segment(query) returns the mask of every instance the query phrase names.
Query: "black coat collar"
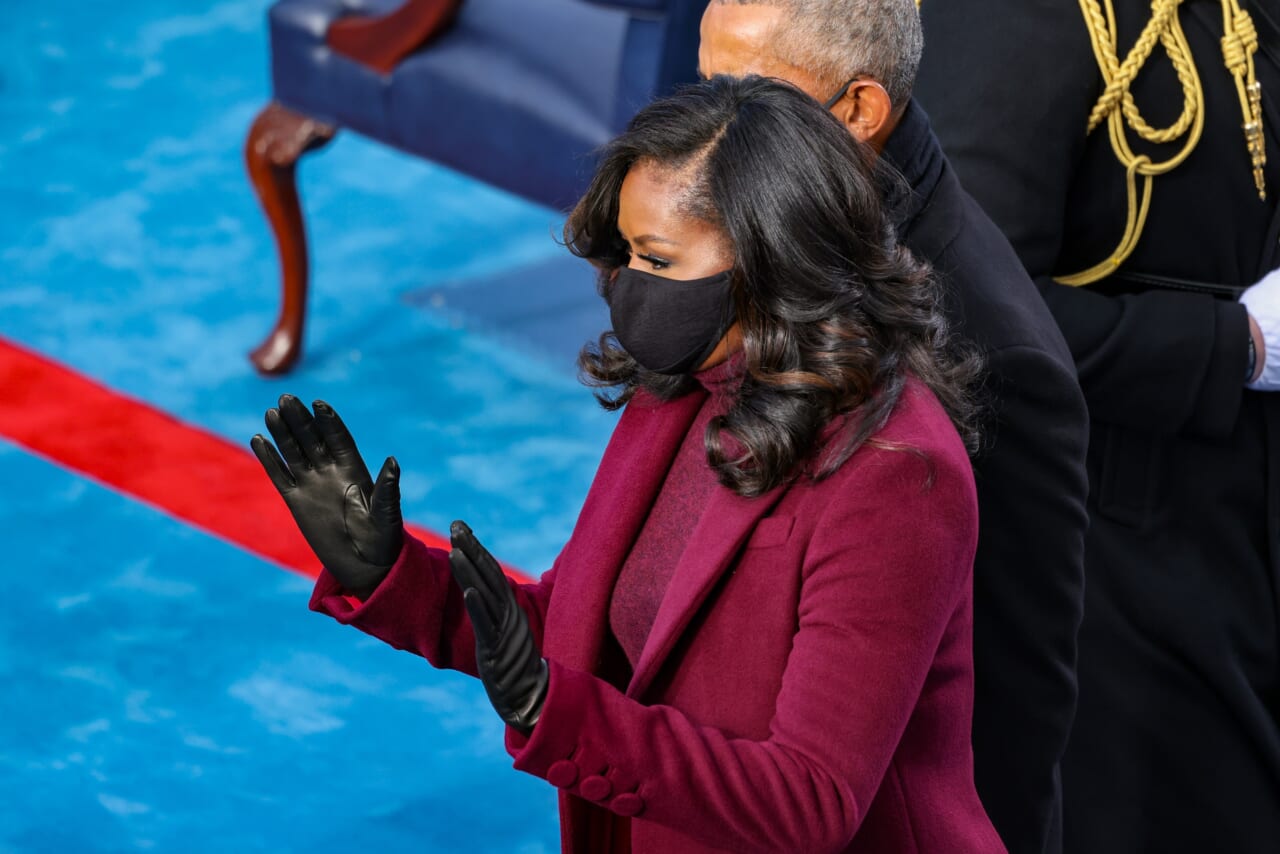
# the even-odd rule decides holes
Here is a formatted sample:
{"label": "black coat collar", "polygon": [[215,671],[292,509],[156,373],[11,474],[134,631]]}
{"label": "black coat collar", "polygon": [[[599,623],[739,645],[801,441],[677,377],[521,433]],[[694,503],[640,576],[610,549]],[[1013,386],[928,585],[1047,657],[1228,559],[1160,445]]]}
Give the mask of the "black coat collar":
{"label": "black coat collar", "polygon": [[890,136],[882,152],[882,168],[879,176],[890,220],[896,229],[899,239],[925,261],[936,262],[936,256],[955,238],[963,218],[960,202],[960,190],[926,113],[913,99],[909,103],[898,125]]}
{"label": "black coat collar", "polygon": [[886,190],[891,207],[891,218],[904,236],[912,227],[938,187],[945,166],[945,158],[925,112],[913,99],[908,105],[898,125],[890,136],[881,155],[907,183],[905,187],[898,182]]}

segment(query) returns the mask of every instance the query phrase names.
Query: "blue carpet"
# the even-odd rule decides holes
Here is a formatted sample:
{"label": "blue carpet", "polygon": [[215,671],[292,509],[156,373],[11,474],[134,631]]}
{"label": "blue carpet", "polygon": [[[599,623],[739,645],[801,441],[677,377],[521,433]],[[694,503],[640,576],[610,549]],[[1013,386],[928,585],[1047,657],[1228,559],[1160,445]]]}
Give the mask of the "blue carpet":
{"label": "blue carpet", "polygon": [[[303,162],[299,176],[312,239],[313,289],[305,361],[287,379],[260,379],[244,357],[274,321],[279,299],[274,244],[244,176],[240,151],[248,124],[267,99],[266,0],[234,0],[195,7],[149,0],[94,3],[21,0],[0,29],[0,334],[237,443],[260,430],[261,413],[283,391],[329,400],[345,416],[372,465],[394,453],[403,467],[406,516],[437,531],[464,517],[501,557],[536,574],[547,566],[567,536],[613,423],[576,381],[571,355],[606,321],[587,268],[554,243],[558,215],[347,134]],[[0,525],[7,547],[0,571],[13,603],[1,626],[0,851],[203,850],[549,851],[557,848],[553,789],[513,771],[481,688],[306,611],[307,582],[0,442]]]}

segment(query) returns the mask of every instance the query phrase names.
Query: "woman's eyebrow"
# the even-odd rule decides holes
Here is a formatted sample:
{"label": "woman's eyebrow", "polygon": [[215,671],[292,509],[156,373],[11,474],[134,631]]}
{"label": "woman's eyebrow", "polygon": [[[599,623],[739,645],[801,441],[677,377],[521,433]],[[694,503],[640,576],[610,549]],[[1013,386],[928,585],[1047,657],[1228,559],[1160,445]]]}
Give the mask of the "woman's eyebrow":
{"label": "woman's eyebrow", "polygon": [[633,239],[633,243],[654,243],[675,246],[681,245],[677,241],[657,235],[651,234],[644,234],[638,236]]}

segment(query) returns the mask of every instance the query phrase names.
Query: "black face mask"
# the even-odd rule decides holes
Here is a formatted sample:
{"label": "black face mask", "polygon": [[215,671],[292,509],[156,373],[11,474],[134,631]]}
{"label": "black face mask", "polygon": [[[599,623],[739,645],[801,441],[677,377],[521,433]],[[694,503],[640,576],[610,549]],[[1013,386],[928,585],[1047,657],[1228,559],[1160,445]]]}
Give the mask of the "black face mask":
{"label": "black face mask", "polygon": [[696,280],[673,280],[625,267],[618,270],[614,281],[608,291],[611,319],[614,332],[623,348],[641,366],[656,373],[671,375],[689,373],[707,359],[736,319],[730,286],[732,270]]}

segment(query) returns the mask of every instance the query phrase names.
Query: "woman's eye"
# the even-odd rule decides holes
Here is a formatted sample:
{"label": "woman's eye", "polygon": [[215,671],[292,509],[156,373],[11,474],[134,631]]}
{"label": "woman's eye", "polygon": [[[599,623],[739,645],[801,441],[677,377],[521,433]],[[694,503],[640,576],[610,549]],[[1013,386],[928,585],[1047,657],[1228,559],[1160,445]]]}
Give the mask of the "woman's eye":
{"label": "woman's eye", "polygon": [[667,268],[670,264],[670,262],[653,256],[636,254],[638,258],[650,264],[654,270],[661,270]]}

